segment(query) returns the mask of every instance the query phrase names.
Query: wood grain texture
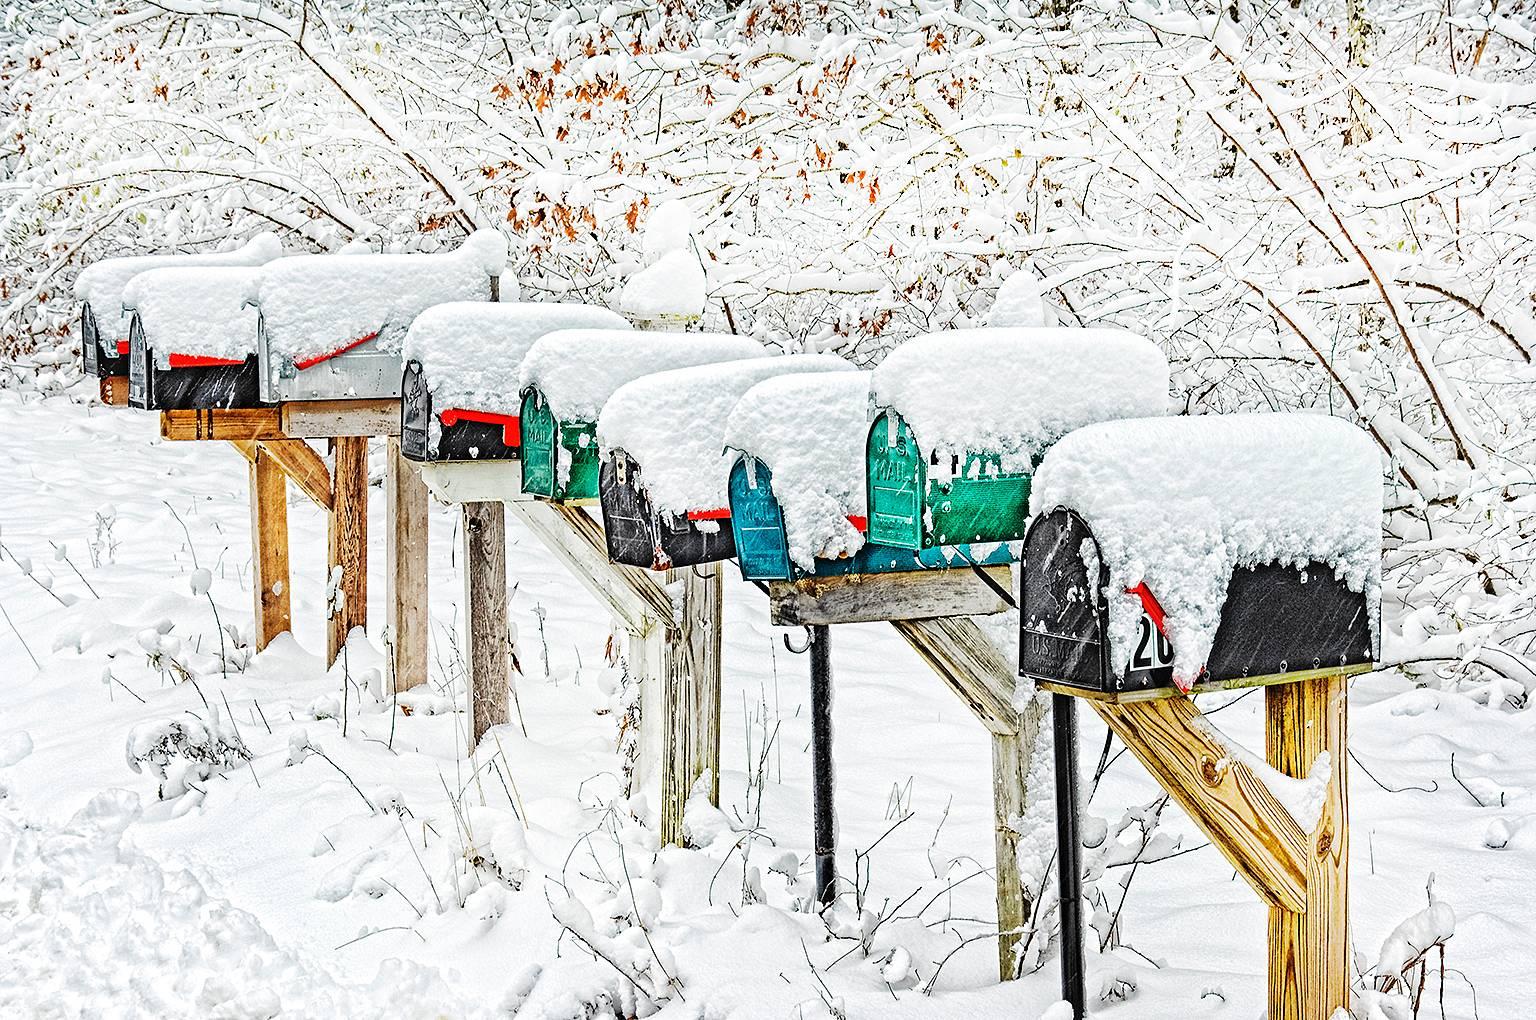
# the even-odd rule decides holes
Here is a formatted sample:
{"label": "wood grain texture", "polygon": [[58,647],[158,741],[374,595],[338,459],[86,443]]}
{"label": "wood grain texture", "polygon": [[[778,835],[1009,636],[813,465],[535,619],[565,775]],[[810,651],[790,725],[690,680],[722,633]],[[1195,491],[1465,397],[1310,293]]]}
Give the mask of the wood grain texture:
{"label": "wood grain texture", "polygon": [[999,589],[991,587],[971,570],[941,569],[881,574],[855,574],[769,583],[770,613],[774,625],[791,626],[923,619],[994,614],[1008,608],[998,592],[1010,589],[1012,576],[1008,567],[983,568]]}
{"label": "wood grain texture", "polygon": [[[1217,681],[1203,681],[1196,684],[1189,693],[1195,695],[1217,691],[1245,689],[1287,684],[1337,675],[1347,677],[1373,671],[1377,667],[1370,662],[1342,667],[1336,666],[1251,677],[1240,677]],[[1041,690],[1085,699],[1112,702],[1121,704],[1187,696],[1172,685],[1147,689],[1118,692],[1092,690],[1052,681],[1036,681]]]}
{"label": "wood grain texture", "polygon": [[500,502],[471,502],[462,504],[466,621],[469,645],[467,656],[472,724],[472,749],[490,728],[508,722],[509,649],[508,644],[505,510]]}
{"label": "wood grain texture", "polygon": [[[892,620],[892,625],[991,733],[1005,735],[1018,733],[1025,727],[1013,705],[1014,674],[1000,649],[970,620],[962,618]],[[1038,712],[1033,725],[1038,726]]]}
{"label": "wood grain texture", "polygon": [[246,444],[249,449],[249,468],[254,610],[254,638],[257,650],[263,649],[279,634],[291,630],[291,598],[289,580],[289,559],[285,476],[274,461],[253,444]]}
{"label": "wood grain texture", "polygon": [[1022,930],[1033,910],[1031,891],[1024,886],[1018,864],[1018,851],[1022,833],[1015,827],[1022,819],[1026,805],[1028,788],[1027,776],[1035,735],[992,733],[991,737],[992,753],[996,879],[995,897],[999,932],[998,951],[1000,980],[1011,980],[1019,975],[1019,963],[1016,954]]}
{"label": "wood grain texture", "polygon": [[400,432],[400,400],[387,398],[354,400],[307,400],[287,402],[281,405],[280,420],[282,433],[294,438],[330,438],[360,436],[398,436]]}
{"label": "wood grain texture", "polygon": [[1247,765],[1233,758],[1222,738],[1207,722],[1188,697],[1123,704],[1088,702],[1267,904],[1297,911],[1305,909],[1307,890],[1307,838],[1291,815]]}
{"label": "wood grain texture", "polygon": [[660,747],[669,760],[661,772],[661,839],[666,844],[682,845],[686,842],[683,828],[684,808],[695,783],[707,772],[711,777],[710,801],[718,805],[722,589],[717,563],[669,572],[683,588],[681,627],[668,629],[665,639],[666,669],[661,692],[662,731]]}
{"label": "wood grain texture", "polygon": [[128,398],[129,380],[127,376],[107,376],[99,378],[99,396],[102,403],[108,406],[127,406]]}
{"label": "wood grain texture", "polygon": [[327,629],[327,661],[334,664],[352,628],[367,626],[367,493],[368,487],[367,438],[353,436],[330,439],[333,464],[333,502],[329,518],[328,539],[328,577],[338,564],[342,569],[341,589],[344,600],[340,611],[331,615]]}
{"label": "wood grain texture", "polygon": [[328,510],[333,507],[333,498],[331,473],[320,454],[302,440],[294,439],[260,440],[262,448],[298,488],[319,507]]}
{"label": "wood grain texture", "polygon": [[540,501],[507,503],[507,507],[569,568],[574,576],[621,620],[626,629],[633,633],[644,634],[659,621],[671,622],[673,614],[672,602],[650,571],[611,563],[607,558],[606,542],[600,526],[582,508]]}
{"label": "wood grain texture", "polygon": [[1306,858],[1306,901],[1302,911],[1273,906],[1269,910],[1269,1016],[1274,1020],[1326,1020],[1349,1005],[1349,935],[1347,885],[1349,843],[1347,783],[1347,684],[1341,674],[1266,689],[1266,757],[1271,766],[1291,777],[1307,776],[1318,756],[1327,751],[1332,765],[1328,797],[1317,825],[1309,835]]}
{"label": "wood grain texture", "polygon": [[161,438],[172,441],[283,439],[279,409],[275,408],[231,408],[226,409],[174,410],[160,412]]}
{"label": "wood grain texture", "polygon": [[386,529],[387,623],[390,635],[395,690],[404,690],[425,683],[427,678],[429,634],[428,595],[428,526],[429,512],[427,491],[413,465],[401,455],[399,439],[390,438],[388,442],[386,489],[387,517]]}

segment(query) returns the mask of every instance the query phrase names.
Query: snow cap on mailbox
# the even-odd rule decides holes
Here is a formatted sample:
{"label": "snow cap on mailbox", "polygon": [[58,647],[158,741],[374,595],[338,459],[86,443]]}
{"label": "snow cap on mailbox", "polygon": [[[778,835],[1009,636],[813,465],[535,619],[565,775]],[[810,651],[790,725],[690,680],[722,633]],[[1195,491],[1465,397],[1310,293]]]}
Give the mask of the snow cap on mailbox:
{"label": "snow cap on mailbox", "polygon": [[656,512],[682,514],[727,508],[727,480],[732,459],[725,452],[724,438],[729,417],[738,400],[758,383],[777,376],[808,373],[853,372],[854,365],[832,354],[803,354],[714,363],[647,375],[621,386],[605,404],[598,422],[597,438],[603,451],[622,451],[642,468],[645,488]]}
{"label": "snow cap on mailbox", "polygon": [[257,311],[245,302],[250,289],[260,272],[259,267],[207,266],[198,265],[151,269],[134,277],[122,294],[123,308],[135,316],[159,368],[168,370],[172,354],[240,363],[257,350]]}
{"label": "snow cap on mailbox", "polygon": [[[476,230],[457,249],[433,254],[337,254],[300,256],[279,261],[265,268],[252,295],[261,312],[263,334],[270,358],[302,368],[369,341],[374,351],[398,353],[412,321],[429,306],[455,301],[489,301],[492,279],[501,277],[507,256],[506,238],[497,230]],[[503,288],[502,297],[517,297]]]}
{"label": "snow cap on mailbox", "polygon": [[149,270],[180,266],[259,266],[277,259],[282,255],[281,245],[274,234],[260,233],[236,249],[226,252],[160,254],[103,259],[84,269],[75,280],[74,295],[86,305],[88,318],[94,320],[87,331],[95,334],[101,347],[110,355],[117,354],[117,345],[128,341],[130,317],[123,311],[124,292],[134,277]]}
{"label": "snow cap on mailbox", "polygon": [[[1107,683],[1159,666],[1184,690],[1204,675],[1215,681],[1369,663],[1375,653],[1380,600],[1382,475],[1378,449],[1366,433],[1344,420],[1314,413],[1185,416],[1100,423],[1077,430],[1054,445],[1036,471],[1023,588],[1021,665],[1026,673],[1050,672],[1028,668],[1032,635],[1043,635],[1041,661],[1048,661],[1054,606],[1082,600],[1084,611],[1107,608]],[[1087,587],[1056,579],[1084,573]],[[1148,641],[1161,635],[1165,649],[1156,655]]]}

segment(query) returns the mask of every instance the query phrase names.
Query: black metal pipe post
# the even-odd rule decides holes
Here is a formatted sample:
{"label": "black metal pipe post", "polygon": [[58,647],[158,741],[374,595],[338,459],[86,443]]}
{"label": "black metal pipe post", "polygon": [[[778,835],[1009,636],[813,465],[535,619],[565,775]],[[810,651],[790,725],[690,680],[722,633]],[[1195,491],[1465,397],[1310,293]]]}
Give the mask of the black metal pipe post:
{"label": "black metal pipe post", "polygon": [[815,884],[817,904],[821,907],[829,906],[836,894],[835,854],[836,848],[836,829],[834,803],[834,769],[832,753],[832,697],[829,628],[826,624],[810,627],[811,645],[811,699]]}
{"label": "black metal pipe post", "polygon": [[1077,733],[1074,697],[1053,692],[1052,707],[1054,747],[1056,824],[1057,831],[1061,972],[1061,996],[1072,1006],[1074,1018],[1087,1017],[1082,934],[1081,840],[1079,828],[1077,756]]}

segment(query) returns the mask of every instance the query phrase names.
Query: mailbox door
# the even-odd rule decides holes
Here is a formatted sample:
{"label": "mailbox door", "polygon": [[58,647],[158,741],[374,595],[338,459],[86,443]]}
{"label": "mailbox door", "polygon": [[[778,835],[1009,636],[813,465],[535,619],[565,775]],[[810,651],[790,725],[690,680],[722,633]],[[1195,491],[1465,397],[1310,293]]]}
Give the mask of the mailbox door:
{"label": "mailbox door", "polygon": [[603,459],[600,469],[600,495],[603,524],[609,559],[613,562],[654,569],[665,569],[669,564],[661,548],[650,503],[641,489],[638,466],[622,451],[615,451]]}
{"label": "mailbox door", "polygon": [[1069,510],[1059,509],[1035,519],[1025,540],[1021,579],[1019,668],[1021,676],[1095,690],[1111,690],[1108,682],[1107,607],[1103,592],[1108,582],[1106,568],[1100,563],[1091,571],[1089,561],[1098,561],[1097,544],[1084,520]]}
{"label": "mailbox door", "polygon": [[1028,520],[1030,477],[1028,473],[1003,473],[998,456],[968,454],[962,471],[948,480],[931,480],[928,486],[929,525],[924,532],[924,546],[933,546],[978,542],[1016,541],[1023,538]]}
{"label": "mailbox door", "polygon": [[738,560],[745,580],[788,580],[791,574],[782,510],[772,492],[771,471],[760,462],[742,456],[733,466],[729,479],[730,523]]}
{"label": "mailbox door", "polygon": [[524,392],[520,412],[522,435],[522,488],[525,493],[551,498],[555,497],[555,460],[556,424],[547,404],[543,402],[535,390],[530,389]]}
{"label": "mailbox door", "polygon": [[866,446],[869,541],[884,545],[915,550],[923,548],[923,509],[920,496],[924,490],[925,464],[913,436],[904,420],[893,412],[887,411],[879,416],[871,426]]}
{"label": "mailbox door", "polygon": [[82,306],[81,315],[81,351],[84,374],[94,377],[101,375],[100,342],[93,315],[88,304]]}
{"label": "mailbox door", "polygon": [[129,383],[128,398],[129,406],[142,409],[151,408],[151,380],[152,368],[149,350],[137,316],[130,321],[130,348],[128,358],[128,371]]}
{"label": "mailbox door", "polygon": [[401,433],[400,448],[403,455],[409,459],[423,461],[431,459],[429,452],[429,436],[432,414],[432,399],[423,377],[420,363],[413,360],[405,366],[402,378]]}

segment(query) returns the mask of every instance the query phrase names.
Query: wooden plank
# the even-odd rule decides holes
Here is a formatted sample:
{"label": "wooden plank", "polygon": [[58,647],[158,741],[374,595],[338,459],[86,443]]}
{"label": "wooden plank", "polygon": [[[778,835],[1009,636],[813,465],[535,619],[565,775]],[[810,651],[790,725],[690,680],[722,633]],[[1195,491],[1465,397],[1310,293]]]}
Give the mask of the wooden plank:
{"label": "wooden plank", "polygon": [[327,631],[327,661],[334,664],[352,628],[367,626],[367,492],[368,488],[367,439],[363,437],[338,437],[330,440],[333,463],[333,497],[328,530],[328,576],[340,565],[342,603],[339,611],[329,615]]}
{"label": "wooden plank", "polygon": [[476,462],[421,463],[416,466],[421,479],[433,495],[442,502],[450,504],[480,501],[514,502],[535,499],[524,494],[521,485],[521,463],[518,459]]}
{"label": "wooden plank", "polygon": [[1233,757],[1230,748],[1187,697],[1121,704],[1092,701],[1088,702],[1267,904],[1298,912],[1305,909],[1307,890],[1306,836],[1291,815],[1247,765]]}
{"label": "wooden plank", "polygon": [[619,618],[627,630],[642,635],[659,622],[670,626],[674,612],[671,600],[649,571],[612,563],[608,560],[605,540],[599,525],[581,509],[542,501],[526,501],[505,504],[571,571],[578,580]]}
{"label": "wooden plank", "polygon": [[1022,819],[1027,803],[1028,784],[1027,778],[1040,716],[1035,712],[1036,733],[991,734],[993,779],[995,871],[996,881],[995,898],[999,933],[998,952],[1000,981],[1019,977],[1019,964],[1016,953],[1033,906],[1032,891],[1024,886],[1018,864],[1018,850],[1023,834],[1015,827]]}
{"label": "wooden plank", "polygon": [[128,405],[128,395],[129,381],[127,376],[107,376],[99,378],[99,396],[102,403],[108,406],[120,407]]}
{"label": "wooden plank", "polygon": [[423,683],[427,680],[429,632],[428,599],[428,491],[413,466],[401,453],[399,440],[391,437],[388,441],[386,550],[387,576],[387,624],[390,636],[395,690],[405,690]]}
{"label": "wooden plank", "polygon": [[264,408],[250,408],[175,410],[161,411],[161,438],[173,441],[283,439],[279,410],[274,407]]}
{"label": "wooden plank", "polygon": [[1021,720],[1013,704],[1014,671],[999,648],[970,620],[962,618],[942,618],[929,620],[893,620],[893,625],[947,686],[959,697],[988,730],[995,734],[1013,734],[1039,724],[1040,709],[1033,709],[1033,720]]}
{"label": "wooden plank", "polygon": [[246,444],[250,451],[249,471],[254,604],[254,640],[258,651],[265,648],[278,634],[291,630],[291,599],[289,581],[289,559],[285,476],[274,461],[253,444]]}
{"label": "wooden plank", "polygon": [[1269,912],[1269,1016],[1275,1020],[1326,1020],[1349,1006],[1349,934],[1347,892],[1349,842],[1347,792],[1347,684],[1338,672],[1333,675],[1266,689],[1266,757],[1271,766],[1291,777],[1306,777],[1320,754],[1328,753],[1331,765],[1330,785],[1323,812],[1308,839],[1306,858],[1306,899],[1304,909],[1295,911],[1272,905]]}
{"label": "wooden plank", "polygon": [[662,773],[660,832],[663,843],[684,845],[683,817],[685,804],[700,776],[711,775],[710,802],[718,804],[721,637],[722,591],[717,563],[670,572],[683,587],[681,627],[666,636],[666,668],[661,695],[662,727],[661,752],[671,760]]}
{"label": "wooden plank", "polygon": [[401,405],[398,397],[385,399],[292,401],[281,404],[281,431],[292,438],[332,438],[356,436],[398,436],[400,432]]}
{"label": "wooden plank", "polygon": [[1011,571],[1005,566],[982,568],[999,588],[995,589],[970,569],[941,569],[884,574],[860,574],[769,583],[770,613],[774,625],[794,626],[984,615],[1003,612],[1008,607],[999,593],[1011,587]]}
{"label": "wooden plank", "polygon": [[[1369,662],[1344,667],[1334,666],[1261,676],[1235,678],[1221,681],[1197,683],[1190,693],[1194,695],[1219,691],[1236,690],[1287,684],[1337,675],[1347,677],[1374,671],[1377,667]],[[1081,698],[1121,704],[1186,696],[1174,686],[1124,692],[1108,692],[1086,689],[1050,681],[1037,681],[1040,690]]]}
{"label": "wooden plank", "polygon": [[468,635],[468,682],[472,728],[472,749],[490,728],[508,722],[508,648],[505,511],[500,502],[471,502],[462,504],[466,627]]}
{"label": "wooden plank", "polygon": [[321,455],[301,439],[270,439],[260,441],[261,447],[307,497],[321,508],[329,510],[334,505],[330,471]]}

